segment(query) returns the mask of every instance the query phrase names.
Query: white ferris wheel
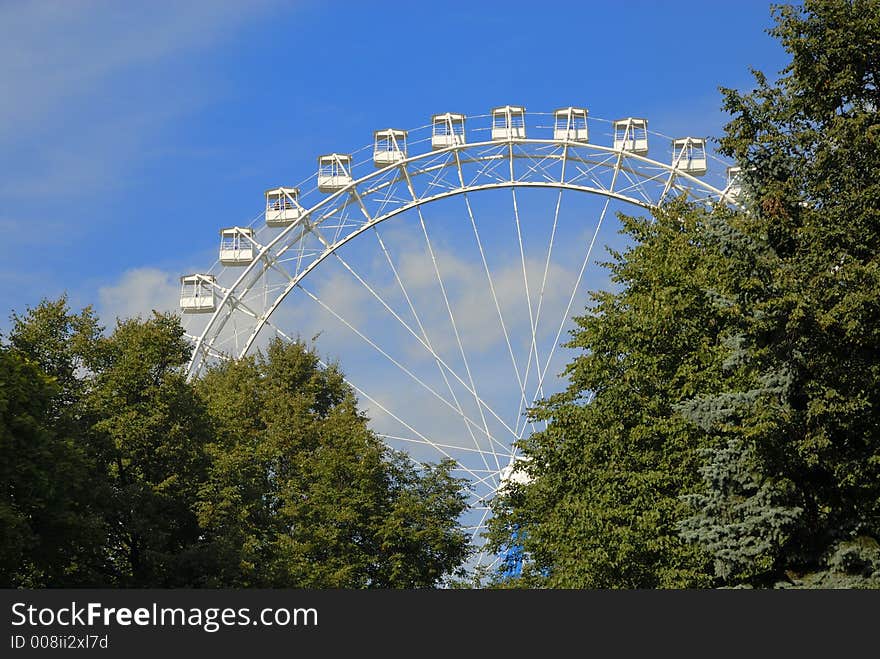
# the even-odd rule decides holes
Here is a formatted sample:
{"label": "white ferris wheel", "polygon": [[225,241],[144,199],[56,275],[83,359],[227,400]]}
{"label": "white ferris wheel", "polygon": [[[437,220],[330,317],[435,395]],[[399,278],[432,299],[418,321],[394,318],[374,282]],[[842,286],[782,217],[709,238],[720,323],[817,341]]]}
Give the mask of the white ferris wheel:
{"label": "white ferris wheel", "polygon": [[[538,428],[524,414],[533,403],[565,386],[560,374],[571,357],[564,345],[574,315],[585,313],[587,291],[611,287],[607,272],[595,263],[607,248],[624,248],[615,213],[643,213],[681,195],[699,203],[735,205],[741,193],[738,172],[709,153],[704,138],[672,138],[648,130],[647,119],[631,117],[610,122],[590,116],[585,108],[571,107],[536,114],[508,104],[483,115],[436,114],[426,126],[412,130],[375,130],[373,144],[352,153],[331,153],[317,157],[317,171],[299,184],[277,186],[265,191],[265,207],[254,220],[220,229],[219,258],[208,271],[181,276],[180,306],[194,347],[187,374],[193,378],[215,360],[246,355],[275,337],[296,342],[320,334],[320,353],[339,360],[375,431],[393,448],[404,450],[420,463],[450,457],[472,488],[465,523],[476,546],[480,546],[491,499],[508,478],[517,477],[515,442]],[[498,558],[478,552],[478,562],[487,565]]]}

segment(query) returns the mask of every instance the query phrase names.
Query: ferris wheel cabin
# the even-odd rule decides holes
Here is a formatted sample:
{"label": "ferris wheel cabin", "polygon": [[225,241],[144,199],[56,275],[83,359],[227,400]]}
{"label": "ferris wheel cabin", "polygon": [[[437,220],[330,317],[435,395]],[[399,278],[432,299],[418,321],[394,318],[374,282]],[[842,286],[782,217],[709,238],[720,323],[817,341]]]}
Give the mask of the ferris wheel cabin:
{"label": "ferris wheel cabin", "polygon": [[220,234],[221,239],[220,243],[219,258],[220,262],[225,265],[245,265],[253,261],[255,244],[254,237],[254,232],[252,228],[233,227],[221,229]]}
{"label": "ferris wheel cabin", "polygon": [[451,113],[432,115],[432,136],[431,143],[433,149],[442,149],[458,145],[465,144],[465,117],[463,114]]}
{"label": "ferris wheel cabin", "polygon": [[732,166],[727,168],[727,185],[724,192],[730,197],[735,198],[741,196],[742,190],[741,168],[737,166]]}
{"label": "ferris wheel cabin", "polygon": [[337,191],[352,183],[351,168],[352,159],[351,155],[334,153],[321,156],[318,159],[318,172],[317,176],[318,188],[322,192],[332,192]]}
{"label": "ferris wheel cabin", "polygon": [[395,164],[406,159],[407,155],[407,147],[406,143],[407,135],[407,131],[392,129],[374,131],[374,145],[373,160],[375,165],[380,168]]}
{"label": "ferris wheel cabin", "polygon": [[213,275],[205,274],[190,274],[181,277],[180,310],[185,313],[207,313],[216,311],[215,293],[214,289],[216,280]]}
{"label": "ferris wheel cabin", "polygon": [[294,187],[279,187],[265,191],[266,203],[265,219],[268,226],[287,226],[300,218],[303,210],[298,201],[299,197],[299,189]]}
{"label": "ferris wheel cabin", "polygon": [[492,122],[491,139],[501,141],[526,137],[525,124],[525,107],[507,105],[505,106],[493,108],[491,112]]}
{"label": "ferris wheel cabin", "polygon": [[555,111],[554,116],[554,140],[571,141],[585,143],[589,142],[588,135],[588,127],[587,123],[588,115],[588,110],[584,108],[567,107]]}
{"label": "ferris wheel cabin", "polygon": [[639,155],[646,155],[648,151],[647,119],[630,117],[623,119],[617,120],[613,122],[614,135],[613,144],[614,149],[633,153]]}
{"label": "ferris wheel cabin", "polygon": [[703,176],[707,171],[707,158],[705,144],[705,139],[689,137],[685,137],[672,140],[672,164],[675,169],[682,171],[695,176]]}

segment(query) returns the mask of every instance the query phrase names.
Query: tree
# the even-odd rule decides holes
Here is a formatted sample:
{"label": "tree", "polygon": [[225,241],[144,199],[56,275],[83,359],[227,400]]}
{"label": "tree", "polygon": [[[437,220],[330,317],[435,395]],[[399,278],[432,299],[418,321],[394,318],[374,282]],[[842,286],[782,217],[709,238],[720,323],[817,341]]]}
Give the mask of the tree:
{"label": "tree", "polygon": [[723,89],[725,109],[733,116],[720,146],[742,166],[745,180],[747,212],[733,215],[681,207],[661,211],[654,226],[624,221],[636,244],[611,265],[622,291],[595,295],[596,306],[580,319],[571,345],[584,351],[568,368],[569,390],[539,405],[533,414],[550,426],[523,444],[533,482],[499,499],[494,541],[498,547],[513,530],[521,532],[531,564],[523,583],[599,586],[701,585],[805,587],[880,587],[880,297],[880,96],[880,1],[815,0],[774,9],[777,25],[771,32],[791,54],[791,63],[775,83],[756,71],[757,89],[746,94]]}
{"label": "tree", "polygon": [[205,585],[280,587],[430,587],[459,566],[467,554],[467,539],[456,521],[466,505],[461,480],[451,477],[448,463],[417,470],[404,455],[391,452],[368,428],[366,418],[357,409],[355,397],[336,367],[322,368],[315,353],[301,344],[273,341],[264,355],[224,363],[210,370],[197,384],[215,426],[211,474],[202,490],[198,507],[200,521],[212,546],[216,569]]}
{"label": "tree", "polygon": [[[703,467],[708,490],[692,500],[697,510],[685,523],[685,533],[715,554],[717,573],[726,583],[752,585],[880,585],[880,352],[880,150],[880,1],[809,0],[802,6],[776,7],[773,33],[793,59],[774,84],[756,71],[757,90],[747,94],[724,89],[724,107],[733,117],[720,144],[742,165],[752,200],[746,232],[768,246],[770,285],[752,300],[744,317],[739,356],[752,375],[747,384],[719,397],[707,395],[692,410],[719,439]],[[726,408],[713,422],[702,414],[706,407]]]}
{"label": "tree", "polygon": [[271,343],[265,355],[224,362],[193,383],[184,375],[191,348],[176,316],[155,313],[148,319],[119,320],[111,333],[105,333],[88,308],[74,315],[63,299],[44,302],[14,319],[8,344],[0,347],[0,583],[9,586],[88,586],[163,587],[193,586],[430,587],[441,583],[467,556],[468,541],[457,520],[466,506],[462,480],[451,477],[451,464],[416,467],[402,454],[391,452],[370,429],[338,367],[322,368],[315,353],[298,344]]}
{"label": "tree", "polygon": [[8,344],[0,347],[0,583],[6,587],[80,586],[104,584],[102,490],[101,470],[95,463],[93,447],[84,439],[85,419],[78,402],[81,389],[76,370],[82,368],[84,351],[100,330],[89,308],[74,316],[63,298],[54,302],[45,301],[21,316],[13,314]]}
{"label": "tree", "polygon": [[56,398],[59,409],[75,406],[81,396],[86,366],[96,344],[103,331],[91,307],[87,307],[77,314],[71,313],[66,296],[55,300],[44,300],[34,308],[28,308],[23,315],[12,312],[12,328],[9,338],[9,344],[41,369],[43,373],[54,379],[59,391]]}
{"label": "tree", "polygon": [[50,586],[167,586],[188,584],[198,569],[199,529],[194,510],[195,494],[206,473],[207,416],[182,371],[190,350],[177,319],[168,315],[155,315],[152,319],[119,321],[111,335],[105,335],[89,307],[74,315],[64,299],[44,302],[22,315],[13,314],[8,359],[19,358],[19,387],[9,391],[32,391],[32,398],[26,401],[33,424],[23,426],[20,412],[9,435],[14,458],[9,460],[11,482],[18,494],[14,505],[45,506],[57,518],[69,520],[64,532],[35,533],[29,550],[34,557],[50,556],[51,571],[44,566],[31,567],[32,576],[19,582]]}
{"label": "tree", "polygon": [[93,443],[102,447],[100,459],[110,491],[107,514],[107,549],[111,562],[111,575],[116,585],[164,587],[189,585],[199,572],[200,530],[195,509],[200,484],[205,480],[208,467],[206,446],[210,438],[207,412],[182,371],[191,351],[177,317],[155,313],[151,319],[119,321],[111,336],[97,338],[86,367],[91,371],[83,401],[92,421],[89,430]]}
{"label": "tree", "polygon": [[522,584],[555,587],[604,588],[697,587],[712,583],[707,554],[679,538],[677,524],[686,509],[680,495],[695,491],[699,483],[697,450],[706,440],[677,411],[677,406],[695,394],[720,383],[726,331],[736,311],[717,302],[717,288],[727,275],[725,263],[707,236],[706,226],[726,221],[726,214],[719,210],[715,216],[677,202],[657,212],[655,220],[621,217],[624,232],[632,237],[634,245],[607,264],[620,291],[592,293],[593,305],[579,318],[568,346],[581,351],[567,367],[568,389],[540,403],[531,413],[534,419],[548,421],[548,427],[522,443],[531,484],[517,487],[496,501],[491,533],[495,547],[500,549],[516,531],[529,560],[523,570]]}

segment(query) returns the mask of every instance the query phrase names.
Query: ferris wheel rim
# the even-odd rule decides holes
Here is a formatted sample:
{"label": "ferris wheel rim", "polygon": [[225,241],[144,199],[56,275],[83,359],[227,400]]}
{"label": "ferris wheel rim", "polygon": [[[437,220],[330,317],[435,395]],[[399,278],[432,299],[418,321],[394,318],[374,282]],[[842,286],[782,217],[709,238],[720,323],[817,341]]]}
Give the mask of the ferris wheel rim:
{"label": "ferris wheel rim", "polygon": [[[385,166],[379,166],[356,178],[350,175],[353,168],[363,165],[363,161],[355,162],[353,156],[371,148],[367,146],[344,155],[348,168],[348,183],[312,201],[312,192],[326,192],[317,173],[305,180],[312,181],[317,178],[316,186],[307,191],[308,203],[299,207],[299,218],[285,225],[276,233],[271,233],[271,228],[278,227],[280,223],[270,224],[270,229],[259,227],[259,233],[269,239],[262,245],[256,242],[252,230],[248,239],[256,254],[243,268],[233,267],[223,261],[221,245],[221,259],[208,271],[217,275],[237,273],[232,284],[223,289],[216,281],[212,285],[214,290],[222,292],[217,297],[219,301],[202,330],[196,336],[188,335],[194,343],[191,359],[186,368],[187,379],[197,377],[213,360],[241,357],[249,353],[260,334],[267,325],[283,338],[291,340],[281,328],[269,321],[292,291],[327,259],[357,238],[369,230],[401,214],[417,209],[421,217],[421,208],[444,199],[463,195],[468,205],[467,196],[472,193],[477,194],[491,190],[512,189],[514,209],[516,213],[516,190],[522,188],[540,188],[558,191],[560,201],[564,192],[587,194],[605,198],[605,208],[598,220],[596,231],[592,236],[595,241],[609,202],[613,200],[647,210],[658,208],[665,202],[667,193],[673,189],[675,195],[697,193],[692,196],[694,200],[711,205],[741,207],[741,200],[736,198],[731,186],[729,172],[727,188],[721,189],[679,167],[681,161],[673,155],[673,162],[663,162],[647,156],[646,152],[635,152],[626,148],[616,148],[577,139],[556,139],[512,136],[496,140],[492,131],[493,139],[455,143],[443,148],[433,148],[422,153],[408,154],[405,144],[403,151],[404,157]],[[473,526],[466,527],[473,543],[478,532],[484,528],[489,510],[486,497],[495,496],[504,486],[506,473],[513,471],[514,460],[518,460],[516,443],[504,444],[504,452],[495,450],[491,442],[499,442],[497,438],[508,439],[506,435],[490,433],[487,426],[485,433],[489,440],[487,447],[468,448],[463,445],[446,445],[437,441],[432,441],[410,426],[346,377],[346,382],[364,399],[389,415],[413,433],[413,437],[395,436],[376,430],[377,436],[387,443],[388,439],[404,442],[416,441],[454,460],[457,471],[463,471],[469,474],[468,480],[475,485],[479,485],[486,492],[469,505],[469,510],[476,511],[477,517],[482,512],[482,518]],[[268,285],[273,297],[271,305],[252,301],[258,299],[260,280],[271,282],[270,273],[273,263],[286,267],[285,261],[281,258],[285,250],[299,241],[313,240],[320,237],[320,232],[311,233],[312,229],[309,225],[315,222],[314,228],[319,229],[326,219],[336,219],[346,225],[346,213],[356,212],[358,202],[368,221],[348,232],[340,238],[338,233],[329,245],[321,239],[326,248],[312,250],[316,256],[308,256],[311,260],[305,269],[298,271],[295,276],[286,283]],[[457,169],[462,185],[450,187],[442,193],[418,197],[413,190],[412,180],[418,178],[421,184],[426,181],[430,172]],[[529,174],[536,166],[525,172],[515,172],[514,164],[518,158],[537,158],[550,162],[555,159],[562,163],[562,174],[558,180],[529,180]],[[485,168],[478,173],[476,178],[466,183],[463,177],[463,160],[468,166],[493,160],[510,165],[510,180],[498,178],[492,183],[477,183]],[[387,185],[386,203],[397,185],[402,190],[405,180],[413,196],[412,200],[385,212],[371,215],[363,204],[363,200],[375,194],[370,203],[382,200],[377,192]],[[538,361],[538,351],[535,345],[537,320],[531,320],[532,306],[528,301],[532,339],[532,343],[523,380],[528,378],[533,348],[535,359],[535,376],[538,381],[537,389],[528,399],[533,403],[536,399],[553,355],[552,350],[545,362],[542,357],[543,371]],[[485,461],[492,451],[497,465],[499,457],[507,464],[496,469],[487,463],[485,471],[477,467],[475,471],[469,468],[465,463],[446,452],[445,448],[458,452],[469,451],[480,456]],[[480,399],[476,386],[468,373],[470,385],[462,379],[429,347],[442,373],[444,368],[457,379],[464,389],[474,395],[481,416],[484,408],[503,424],[503,421],[486,402]],[[223,338],[224,330],[233,334],[236,347],[239,338],[236,312],[245,311],[250,318],[245,321],[253,327],[244,346],[231,352],[223,351],[231,339]],[[592,180],[594,185],[582,185],[566,180],[565,165],[570,162],[587,165],[588,174],[581,170],[584,180]],[[469,433],[476,423],[468,419],[457,400],[454,401]],[[626,173],[632,185],[623,182],[623,188],[615,188],[616,175]],[[518,432],[520,439],[526,430],[526,421],[521,426],[510,421],[517,428],[511,431],[515,437]],[[579,275],[564,315],[568,316],[580,279]],[[522,398],[519,404],[528,403],[524,382],[519,382]],[[603,188],[602,177],[612,172],[613,176],[610,184]],[[430,135],[427,139],[409,141],[408,146],[432,141]],[[247,226],[253,227],[265,214],[261,212]],[[529,116],[551,116],[555,113],[532,112]],[[467,115],[468,120],[493,116],[492,115]],[[645,131],[651,135],[667,138],[669,137],[655,131]],[[519,248],[523,261],[523,274],[525,277],[525,258],[522,254],[522,241]],[[485,132],[492,128],[479,127],[470,132]],[[730,165],[713,155],[708,157],[725,165]],[[597,117],[590,117],[591,120],[617,124]],[[554,344],[558,343],[559,333],[563,329],[560,323]],[[662,193],[657,193],[664,178],[666,182]],[[579,154],[586,153],[591,157],[579,160]],[[326,228],[332,233],[334,223],[330,222]],[[554,128],[550,126],[535,125],[537,129]],[[407,413],[388,405],[407,418]],[[483,559],[486,550],[481,550],[479,564]],[[539,148],[550,147],[549,151],[541,153]],[[250,311],[246,305],[253,305],[257,312]],[[528,153],[528,148],[539,149],[533,154]],[[529,295],[529,285],[526,279],[526,295]],[[415,132],[431,126],[429,125],[408,132]],[[588,259],[593,246],[591,242],[587,255]],[[539,302],[536,313],[540,316],[541,308]],[[559,215],[559,201],[557,201],[556,214]],[[519,234],[519,219],[517,215],[517,231]],[[307,289],[303,288],[304,294],[311,295]],[[704,159],[702,174],[706,172]],[[468,206],[472,224],[474,219]],[[379,158],[374,155],[374,162],[379,162]],[[383,177],[392,177],[383,183]],[[551,235],[550,246],[552,251],[553,240]],[[547,266],[551,260],[548,251]],[[599,173],[592,176],[593,168]],[[639,180],[633,184],[632,176]],[[232,281],[232,277],[227,277],[226,282]],[[471,431],[471,438],[478,442]],[[277,252],[278,246],[283,246],[281,251]],[[232,227],[237,232],[241,227]],[[490,288],[492,282],[488,272]],[[501,317],[502,329],[506,333]],[[548,274],[545,267],[544,278]],[[344,318],[336,317],[344,323]],[[499,559],[496,555],[493,564]],[[393,362],[392,357],[384,355]],[[323,360],[318,361],[325,367]],[[341,156],[335,153],[327,155]],[[374,187],[368,187],[375,181]],[[340,205],[334,210],[334,204]],[[498,308],[499,318],[502,312]],[[552,170],[548,165],[546,171]],[[313,296],[316,302],[322,303]],[[518,146],[520,151],[514,152]],[[361,335],[369,343],[369,339]],[[418,169],[424,163],[423,169]],[[541,168],[545,165],[535,165]],[[576,175],[574,179],[582,178]],[[630,193],[625,194],[620,189]],[[556,222],[554,217],[554,232]],[[225,327],[231,322],[231,327]],[[434,438],[432,432],[427,432]],[[651,193],[646,192],[650,187]],[[515,361],[513,367],[517,369]]]}
{"label": "ferris wheel rim", "polygon": [[[293,231],[306,225],[315,213],[341,199],[357,195],[356,191],[364,184],[396,170],[410,177],[409,166],[432,158],[455,154],[455,162],[445,160],[432,169],[461,168],[460,153],[472,150],[494,147],[509,147],[505,154],[497,157],[512,160],[520,156],[513,155],[513,147],[519,145],[563,147],[566,152],[570,148],[593,151],[609,156],[616,156],[615,163],[605,162],[591,163],[596,166],[629,173],[639,177],[645,176],[640,171],[622,166],[624,160],[632,160],[656,169],[669,177],[669,181],[683,179],[711,196],[717,197],[718,203],[738,207],[737,200],[726,192],[678,168],[672,163],[665,163],[631,151],[590,143],[567,140],[511,137],[507,139],[460,143],[443,148],[407,156],[398,162],[372,171],[351,181],[303,210],[300,218],[282,229],[271,241],[261,246],[257,255],[243,269],[233,284],[222,290],[222,297],[204,329],[196,339],[191,358],[186,369],[188,379],[197,376],[204,366],[205,357],[217,352],[211,343],[206,344],[206,337],[219,335],[231,314],[233,293],[258,267],[268,271],[264,257]],[[269,312],[254,316],[256,324],[244,347],[235,355],[225,355],[229,358],[239,358],[247,354],[257,336],[271,316],[297,283],[329,256],[368,229],[407,211],[451,197],[494,189],[519,188],[539,188],[565,190],[613,199],[649,210],[659,207],[663,201],[651,203],[600,188],[576,185],[562,181],[522,181],[515,179],[489,184],[467,185],[430,197],[414,199],[406,205],[370,219],[367,223],[333,244],[274,300]],[[476,158],[469,162],[481,162],[487,158]],[[576,159],[564,153],[562,159]],[[219,326],[214,326],[226,312]],[[423,171],[416,171],[415,175],[423,175]]]}

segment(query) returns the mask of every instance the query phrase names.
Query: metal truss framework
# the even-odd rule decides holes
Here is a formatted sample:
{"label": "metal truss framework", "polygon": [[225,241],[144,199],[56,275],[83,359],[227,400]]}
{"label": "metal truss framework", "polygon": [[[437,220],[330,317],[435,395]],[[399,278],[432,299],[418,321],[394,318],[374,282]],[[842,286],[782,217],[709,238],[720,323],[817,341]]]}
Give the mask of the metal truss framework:
{"label": "metal truss framework", "polygon": [[[212,283],[218,303],[216,309],[193,337],[194,349],[187,375],[194,378],[213,360],[246,355],[264,327],[289,340],[285,330],[272,324],[272,316],[295,288],[319,304],[427,390],[435,398],[461,416],[474,446],[448,446],[424,436],[352,383],[358,393],[396,419],[412,433],[412,437],[387,436],[400,442],[411,441],[429,445],[440,455],[458,460],[460,470],[475,484],[482,520],[472,529],[475,537],[489,512],[485,502],[499,487],[502,470],[511,466],[515,453],[510,444],[524,435],[527,423],[509,425],[484,402],[477,392],[457,328],[455,334],[466,371],[459,375],[434,349],[378,231],[375,235],[417,322],[408,324],[339,254],[341,247],[393,217],[409,211],[417,212],[453,329],[455,320],[431,246],[421,209],[424,205],[454,196],[463,196],[491,289],[493,284],[468,196],[488,190],[511,188],[521,254],[522,249],[516,193],[518,189],[541,188],[568,191],[600,195],[606,199],[599,226],[612,199],[650,210],[679,195],[706,205],[737,205],[732,191],[719,189],[677,167],[632,152],[580,141],[512,137],[508,139],[460,144],[407,156],[358,178],[329,194],[305,195],[298,219],[286,226],[258,227],[257,233],[240,231],[242,244],[251,244],[255,258],[244,267],[231,269],[238,277]],[[452,397],[435,391],[306,288],[307,276],[327,259],[335,257],[433,357]],[[527,300],[532,337],[525,378],[512,350],[494,288],[492,293],[521,391],[520,412],[543,394],[542,384],[551,358],[539,359],[535,336],[541,301]],[[480,418],[465,414],[449,378],[473,397]],[[538,385],[533,393],[525,390],[530,368],[539,374]],[[480,463],[459,461],[457,451],[479,453]],[[502,425],[504,438],[489,430],[489,422]],[[560,212],[557,200],[553,230]],[[566,314],[574,300],[573,290]]]}

